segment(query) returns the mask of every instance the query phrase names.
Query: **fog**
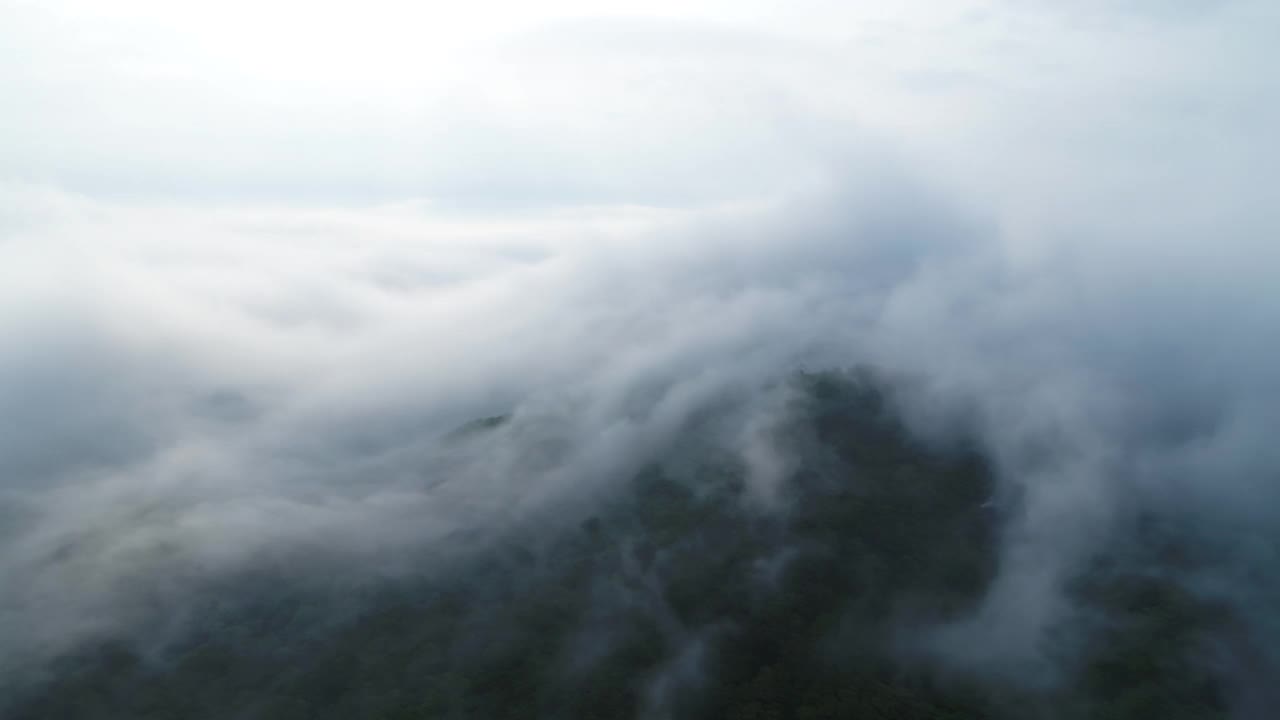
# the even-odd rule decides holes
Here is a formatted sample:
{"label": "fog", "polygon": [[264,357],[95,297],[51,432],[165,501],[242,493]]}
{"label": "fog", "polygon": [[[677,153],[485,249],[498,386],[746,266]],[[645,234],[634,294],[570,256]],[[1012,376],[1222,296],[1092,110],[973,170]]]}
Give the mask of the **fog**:
{"label": "fog", "polygon": [[[1251,645],[1234,714],[1252,718],[1276,670],[1280,480],[1280,266],[1276,122],[1280,99],[1269,46],[1279,19],[1267,3],[907,4],[893,11],[803,3],[785,12],[754,3],[607,10],[555,3],[537,12],[503,6],[444,16],[390,4],[183,11],[137,2],[107,12],[77,3],[10,3],[0,11],[6,120],[0,121],[0,640],[0,687],[17,688],[48,664],[106,636],[163,644],[192,621],[193,598],[254,570],[340,587],[436,572],[494,542],[585,519],[653,461],[681,462],[695,434],[742,463],[751,512],[786,515],[788,482],[799,461],[775,441],[795,372],[870,368],[895,381],[894,408],[917,438],[973,442],[993,468],[999,533],[997,573],[972,612],[903,636],[904,654],[1038,688],[1060,682],[1069,664],[1045,648],[1054,629],[1096,622],[1066,588],[1100,553],[1145,563],[1131,533],[1153,516],[1168,521],[1202,558],[1172,582],[1232,609]],[[665,693],[697,680],[714,624],[695,630],[650,686],[649,715],[675,713]]]}

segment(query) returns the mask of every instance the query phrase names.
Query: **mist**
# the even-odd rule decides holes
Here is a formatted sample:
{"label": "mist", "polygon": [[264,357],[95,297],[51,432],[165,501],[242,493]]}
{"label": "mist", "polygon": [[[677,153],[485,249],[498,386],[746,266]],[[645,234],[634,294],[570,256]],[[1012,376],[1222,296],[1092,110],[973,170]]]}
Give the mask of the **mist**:
{"label": "mist", "polygon": [[[781,14],[761,3],[596,10],[555,2],[538,11],[444,15],[380,2],[363,11],[274,4],[252,24],[238,9],[190,15],[137,2],[108,13],[72,3],[4,5],[2,90],[15,101],[0,129],[0,646],[0,706],[32,717],[104,647],[122,647],[157,677],[180,670],[195,637],[213,636],[253,657],[360,633],[381,608],[465,607],[453,619],[475,637],[444,641],[456,675],[493,643],[517,646],[532,628],[514,597],[538,608],[552,585],[576,577],[552,655],[551,687],[590,688],[588,668],[640,637],[661,638],[626,676],[628,713],[650,718],[711,717],[749,615],[708,588],[680,596],[681,577],[750,567],[749,579],[724,582],[763,604],[809,592],[804,568],[828,567],[833,621],[810,641],[820,665],[866,671],[871,655],[928,685],[927,702],[1004,717],[1097,717],[1093,696],[1123,673],[1095,656],[1138,621],[1124,588],[1156,586],[1162,622],[1188,634],[1185,667],[1148,669],[1141,682],[1192,672],[1214,686],[1202,717],[1266,717],[1280,670],[1280,534],[1280,262],[1276,126],[1280,91],[1268,62],[1278,16],[1266,3],[953,4],[880,10],[809,4]],[[855,561],[849,547],[895,548],[869,509],[836,531],[821,510],[854,496],[936,529],[937,538]],[[302,607],[256,646],[243,616],[289,603]],[[207,717],[287,717],[276,705],[222,706],[208,699]],[[701,521],[650,521],[646,502],[670,502]],[[554,691],[535,716],[577,717]],[[443,699],[437,717],[496,716]],[[381,705],[348,704],[330,707],[377,718]],[[100,716],[128,713],[104,690]],[[329,57],[336,41],[349,42],[349,63]],[[921,475],[933,485],[893,496]],[[310,659],[281,652],[298,673]],[[1115,716],[1148,717],[1139,702]]]}

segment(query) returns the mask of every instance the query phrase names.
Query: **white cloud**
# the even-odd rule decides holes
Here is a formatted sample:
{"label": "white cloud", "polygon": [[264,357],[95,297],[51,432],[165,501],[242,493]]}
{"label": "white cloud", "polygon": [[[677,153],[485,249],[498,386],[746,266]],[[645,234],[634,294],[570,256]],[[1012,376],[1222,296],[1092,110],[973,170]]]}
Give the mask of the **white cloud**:
{"label": "white cloud", "polygon": [[[1018,604],[1025,626],[1004,650],[1016,658],[1053,611],[1058,583],[1132,495],[1186,497],[1252,531],[1273,521],[1277,379],[1276,119],[1278,86],[1266,60],[1276,24],[1265,3],[1230,3],[1172,15],[1092,3],[1084,9],[982,3],[897,5],[724,3],[617,6],[482,4],[449,16],[408,4],[234,3],[195,9],[164,3],[7,3],[0,28],[0,166],[0,417],[9,427],[0,443],[0,574],[0,636],[32,648],[131,617],[138,593],[160,597],[264,554],[390,558],[452,529],[518,522],[550,499],[597,489],[667,441],[691,412],[717,398],[752,394],[795,366],[873,362],[926,379],[915,417],[921,426],[968,403],[1022,508],[987,618]],[[465,420],[511,411],[519,418],[485,458],[447,449],[439,438]],[[739,435],[766,484],[779,463],[745,423]]]}

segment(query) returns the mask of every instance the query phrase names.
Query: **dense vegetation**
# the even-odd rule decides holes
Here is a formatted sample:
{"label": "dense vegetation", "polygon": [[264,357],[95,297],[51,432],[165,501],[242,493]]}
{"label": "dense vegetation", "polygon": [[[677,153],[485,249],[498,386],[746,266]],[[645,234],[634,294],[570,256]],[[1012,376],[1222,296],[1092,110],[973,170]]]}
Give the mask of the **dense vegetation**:
{"label": "dense vegetation", "polygon": [[[902,639],[973,611],[997,570],[1000,519],[990,505],[994,479],[979,454],[969,449],[925,447],[897,424],[878,385],[859,374],[800,375],[790,421],[778,430],[779,442],[798,459],[773,507],[751,502],[739,461],[708,447],[692,462],[654,462],[607,499],[562,523],[518,530],[421,576],[316,589],[261,570],[200,601],[197,617],[180,640],[151,651],[121,637],[59,660],[43,684],[19,698],[7,715],[15,720],[95,718],[376,718],[390,720],[441,718],[722,718],[735,720],[922,719],[1002,717],[1207,718],[1222,716],[1228,700],[1222,681],[1195,659],[1204,639],[1225,621],[1219,614],[1156,572],[1137,574],[1127,567],[1159,567],[1168,551],[1132,561],[1101,557],[1072,589],[1077,599],[1104,617],[1064,663],[1064,680],[1046,688],[949,671],[902,650]],[[474,422],[454,437],[477,443],[508,421],[501,416]]]}

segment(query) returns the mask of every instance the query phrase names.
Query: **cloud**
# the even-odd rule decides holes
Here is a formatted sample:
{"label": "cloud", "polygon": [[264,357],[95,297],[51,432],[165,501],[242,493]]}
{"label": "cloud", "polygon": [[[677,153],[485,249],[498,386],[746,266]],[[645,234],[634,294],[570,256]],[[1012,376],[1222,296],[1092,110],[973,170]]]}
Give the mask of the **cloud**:
{"label": "cloud", "polygon": [[[792,462],[770,438],[782,408],[776,385],[795,369],[874,365],[904,379],[901,411],[920,436],[976,435],[1001,478],[995,504],[1005,518],[1000,573],[980,610],[933,638],[941,654],[1003,672],[1045,662],[1044,637],[1075,610],[1065,584],[1109,543],[1123,541],[1141,513],[1195,515],[1184,527],[1229,558],[1179,580],[1263,625],[1280,581],[1272,571],[1280,459],[1270,435],[1280,412],[1274,124],[1279,95],[1264,61],[1270,37],[1262,4],[1242,2],[1156,15],[1094,4],[1079,12],[994,8],[857,17],[857,33],[817,12],[776,19],[748,6],[722,23],[694,17],[520,17],[490,33],[476,17],[463,24],[478,45],[444,55],[469,71],[416,82],[412,52],[266,102],[263,93],[314,75],[286,63],[259,85],[221,64],[148,43],[170,69],[220,81],[207,95],[172,77],[139,81],[146,57],[92,64],[112,53],[83,45],[34,6],[13,10],[51,44],[12,45],[33,63],[0,76],[23,102],[0,137],[0,156],[15,160],[0,198],[0,634],[14,665],[49,657],[105,632],[179,619],[189,594],[257,565],[376,574],[410,572],[419,551],[438,560],[489,534],[551,520],[568,502],[590,503],[673,447],[709,408],[728,408],[722,441],[743,459],[763,506],[772,507]],[[483,417],[506,417],[480,445],[453,432]],[[108,115],[74,111],[65,102],[89,85]],[[368,106],[352,115],[339,90],[369,81]],[[671,684],[693,675],[695,652],[671,667]],[[132,37],[112,23],[108,40]]]}
{"label": "cloud", "polygon": [[[175,607],[193,584],[279,556],[396,568],[405,552],[456,534],[518,526],[570,497],[596,497],[661,453],[705,407],[747,397],[741,433],[732,437],[766,496],[784,462],[759,434],[770,413],[767,388],[797,368],[870,364],[924,380],[904,409],[922,431],[950,432],[952,418],[969,418],[998,465],[1006,492],[1017,498],[998,580],[974,631],[1008,636],[996,660],[1021,663],[1063,611],[1062,583],[1095,551],[1131,504],[1190,502],[1232,527],[1266,537],[1278,458],[1266,437],[1278,380],[1265,330],[1280,320],[1280,303],[1259,264],[1268,256],[1246,237],[1209,249],[1190,237],[1084,239],[1027,260],[1010,251],[1001,228],[888,169],[768,205],[685,211],[600,210],[458,224],[407,206],[345,211],[140,208],[19,189],[15,238],[4,249],[23,268],[25,306],[6,318],[7,354],[0,380],[12,429],[3,446],[10,542],[4,551],[6,623],[11,646],[54,648],[130,620],[144,600]],[[445,442],[451,430],[474,418],[512,414],[482,450]]]}

